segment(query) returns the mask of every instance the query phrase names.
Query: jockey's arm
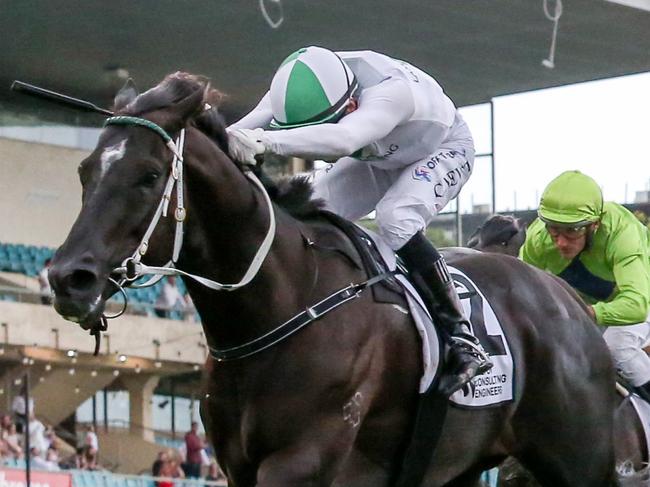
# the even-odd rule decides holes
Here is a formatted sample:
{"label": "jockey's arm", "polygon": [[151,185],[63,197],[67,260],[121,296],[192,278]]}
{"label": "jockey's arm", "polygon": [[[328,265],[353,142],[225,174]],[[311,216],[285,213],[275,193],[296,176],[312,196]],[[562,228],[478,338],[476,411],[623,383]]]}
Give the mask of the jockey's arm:
{"label": "jockey's arm", "polygon": [[600,302],[593,305],[597,323],[603,325],[627,325],[641,323],[647,319],[648,312],[650,305],[650,278],[646,253],[636,248],[629,248],[641,245],[636,236],[637,242],[628,241],[629,245],[624,245],[614,251],[612,257],[614,274],[618,291],[614,299],[609,302]]}
{"label": "jockey's arm", "polygon": [[259,102],[255,108],[238,121],[229,126],[229,129],[247,129],[264,128],[268,126],[272,119],[272,112],[269,91],[265,95]]}
{"label": "jockey's arm", "polygon": [[415,109],[413,97],[406,81],[396,78],[391,78],[375,86],[364,90],[359,101],[359,108],[343,117],[338,123],[328,123],[285,130],[266,131],[261,138],[267,151],[278,155],[300,157],[308,159],[318,159],[333,160],[350,155],[362,148],[386,136],[399,125],[409,120]]}

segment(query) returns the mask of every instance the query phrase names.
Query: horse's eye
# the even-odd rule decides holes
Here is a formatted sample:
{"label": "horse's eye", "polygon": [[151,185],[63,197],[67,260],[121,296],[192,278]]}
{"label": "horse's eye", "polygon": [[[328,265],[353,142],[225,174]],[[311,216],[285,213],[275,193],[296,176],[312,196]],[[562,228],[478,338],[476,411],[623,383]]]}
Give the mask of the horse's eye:
{"label": "horse's eye", "polygon": [[151,171],[153,172],[151,172],[146,173],[143,177],[142,176],[138,182],[138,186],[146,187],[148,188],[152,188],[155,184],[160,175],[159,173]]}

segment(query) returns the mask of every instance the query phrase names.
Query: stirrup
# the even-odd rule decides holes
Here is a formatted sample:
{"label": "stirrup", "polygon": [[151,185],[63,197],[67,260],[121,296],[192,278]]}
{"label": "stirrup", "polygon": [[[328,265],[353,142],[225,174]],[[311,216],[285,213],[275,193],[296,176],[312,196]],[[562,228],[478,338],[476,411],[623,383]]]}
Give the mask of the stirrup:
{"label": "stirrup", "polygon": [[461,347],[478,360],[479,364],[478,363],[479,369],[477,375],[481,374],[492,368],[493,365],[489,355],[479,342],[457,335],[451,335],[449,338],[452,343]]}

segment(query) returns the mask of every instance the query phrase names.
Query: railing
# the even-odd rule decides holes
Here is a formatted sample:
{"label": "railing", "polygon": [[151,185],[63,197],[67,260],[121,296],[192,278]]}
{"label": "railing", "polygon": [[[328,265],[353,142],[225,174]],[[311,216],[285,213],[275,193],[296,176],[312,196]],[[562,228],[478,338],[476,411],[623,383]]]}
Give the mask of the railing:
{"label": "railing", "polygon": [[[137,475],[115,474],[109,472],[99,471],[71,470],[47,471],[32,469],[32,478],[37,473],[46,476],[50,474],[54,476],[68,475],[72,482],[72,487],[156,487],[158,482],[171,482],[174,487],[227,487],[227,483],[221,480],[217,481],[201,479],[175,479],[163,477],[156,477],[144,475]],[[11,472],[18,475],[20,477],[16,479],[11,483],[6,485],[23,485],[24,477],[25,465],[23,461],[11,461],[9,464],[3,467],[0,462],[0,472]]]}
{"label": "railing", "polygon": [[[175,312],[172,316],[180,315],[176,318],[181,321],[194,322],[198,321],[194,316],[197,311],[193,308],[180,309],[177,307],[168,307],[147,302],[140,302],[129,300],[125,313],[140,316],[154,317],[158,318],[153,309],[160,309],[171,312]],[[18,286],[0,285],[0,301],[18,302],[28,304],[42,304],[41,301],[42,294],[38,292]],[[107,302],[106,310],[111,313],[117,313],[123,308],[122,295],[115,295],[117,296]],[[188,314],[190,318],[180,319]]]}

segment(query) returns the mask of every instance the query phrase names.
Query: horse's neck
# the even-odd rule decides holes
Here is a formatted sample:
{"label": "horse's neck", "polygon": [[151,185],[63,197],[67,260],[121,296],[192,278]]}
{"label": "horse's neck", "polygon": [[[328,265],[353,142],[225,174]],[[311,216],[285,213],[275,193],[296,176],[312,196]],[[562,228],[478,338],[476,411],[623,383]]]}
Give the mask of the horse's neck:
{"label": "horse's neck", "polygon": [[[243,277],[269,228],[269,210],[263,196],[234,165],[221,165],[214,175],[201,170],[187,172],[188,215],[185,246],[178,264],[181,269],[223,283],[237,283]],[[310,259],[301,237],[297,221],[277,211],[275,240],[257,276],[246,286],[236,291],[213,291],[186,278],[186,284],[201,318],[206,336],[211,346],[226,347],[242,343],[265,333],[282,321],[306,299],[305,272],[309,272]]]}

